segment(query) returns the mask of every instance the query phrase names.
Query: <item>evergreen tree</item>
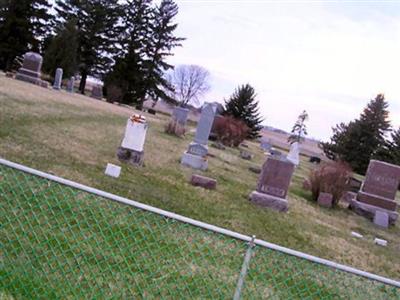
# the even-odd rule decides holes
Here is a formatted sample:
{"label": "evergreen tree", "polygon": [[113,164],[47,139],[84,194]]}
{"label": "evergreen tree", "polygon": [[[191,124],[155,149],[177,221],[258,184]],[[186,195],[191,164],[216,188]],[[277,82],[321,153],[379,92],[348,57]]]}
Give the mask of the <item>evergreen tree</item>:
{"label": "evergreen tree", "polygon": [[125,103],[135,103],[141,108],[146,96],[149,96],[156,100],[160,97],[165,99],[169,97],[164,92],[164,88],[169,87],[168,81],[164,78],[164,72],[173,67],[165,62],[166,58],[172,54],[172,49],[180,45],[181,38],[175,37],[173,33],[177,26],[172,22],[178,11],[177,5],[172,0],[164,0],[157,6],[153,6],[151,0],[129,0],[125,6],[124,15],[122,22],[124,29],[121,40],[122,49],[127,49],[127,51],[122,50],[119,54],[114,67],[106,79],[106,86],[117,86],[121,91],[123,95],[121,101]]}
{"label": "evergreen tree", "polygon": [[53,16],[48,11],[51,6],[47,0],[2,0],[0,6],[0,69],[10,70],[15,57],[23,55],[26,51],[32,51],[41,52],[44,40],[50,33],[49,27]]}
{"label": "evergreen tree", "polygon": [[391,135],[391,140],[387,140],[385,144],[380,148],[378,150],[374,157],[376,159],[388,162],[393,164],[400,165],[400,126],[397,130],[392,132]]}
{"label": "evergreen tree", "polygon": [[333,135],[330,142],[322,143],[322,147],[327,156],[339,160],[339,159],[349,163],[355,172],[364,174],[371,158],[377,155],[378,151],[386,144],[385,135],[390,129],[390,123],[388,120],[388,103],[386,102],[383,94],[378,94],[375,99],[371,100],[358,119],[347,124],[341,124],[333,129]]}
{"label": "evergreen tree", "polygon": [[49,74],[53,75],[58,67],[63,68],[63,77],[68,78],[74,75],[77,70],[77,62],[78,40],[78,32],[75,19],[71,19],[63,25],[57,33],[57,35],[52,38],[48,47],[45,53],[43,65],[43,70]]}
{"label": "evergreen tree", "polygon": [[[153,9],[151,24],[151,37],[148,49],[148,58],[144,64],[146,75],[144,83],[147,95],[156,100],[160,98],[168,100],[173,100],[165,93],[165,89],[171,90],[172,88],[164,75],[168,70],[174,67],[166,62],[166,57],[173,55],[171,50],[176,47],[181,46],[181,42],[184,38],[177,37],[173,34],[177,27],[177,24],[173,22],[178,12],[178,6],[171,0],[162,0],[160,4]],[[143,103],[145,99],[143,97],[140,103]]]}
{"label": "evergreen tree", "polygon": [[249,130],[248,138],[256,138],[260,136],[259,133],[263,126],[260,125],[263,120],[260,115],[258,105],[258,101],[255,100],[256,96],[254,88],[251,85],[247,84],[238,87],[228,100],[225,101],[226,109],[224,113],[225,115],[229,115],[237,119],[241,120],[248,126]]}
{"label": "evergreen tree", "polygon": [[86,82],[88,75],[96,76],[101,78],[110,68],[112,61],[111,56],[117,50],[116,45],[118,34],[118,21],[121,14],[120,7],[117,0],[88,0],[84,1],[68,0],[57,0],[57,6],[56,8],[58,15],[63,22],[68,22],[75,19],[78,32],[78,39],[77,60],[81,77],[79,89],[81,93],[84,93]]}
{"label": "evergreen tree", "polygon": [[306,111],[304,110],[298,117],[298,118],[292,129],[291,134],[288,138],[288,142],[291,144],[295,142],[301,143],[304,135],[305,137],[308,133],[307,134],[307,129],[305,123],[306,120],[308,120],[308,115]]}
{"label": "evergreen tree", "polygon": [[151,0],[128,0],[123,8],[123,12],[122,24],[123,30],[120,36],[120,48],[116,56],[115,64],[111,72],[107,74],[105,80],[106,91],[108,94],[108,87],[113,88],[117,88],[121,94],[120,99],[112,99],[127,104],[138,103],[145,97],[146,93],[144,79],[146,75],[144,67],[144,60],[147,56],[146,51],[150,42],[151,30],[150,24],[152,11]]}

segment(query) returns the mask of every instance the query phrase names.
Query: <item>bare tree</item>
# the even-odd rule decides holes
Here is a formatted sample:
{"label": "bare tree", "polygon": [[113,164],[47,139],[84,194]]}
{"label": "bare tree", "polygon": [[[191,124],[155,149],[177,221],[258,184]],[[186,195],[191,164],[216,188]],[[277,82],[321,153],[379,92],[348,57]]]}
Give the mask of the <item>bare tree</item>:
{"label": "bare tree", "polygon": [[169,96],[179,102],[181,106],[185,106],[190,102],[194,104],[200,104],[200,100],[202,96],[209,91],[210,87],[209,82],[208,83],[210,74],[206,69],[200,66],[196,65],[180,65],[175,68],[173,72],[167,75],[167,79],[172,89],[169,94]]}

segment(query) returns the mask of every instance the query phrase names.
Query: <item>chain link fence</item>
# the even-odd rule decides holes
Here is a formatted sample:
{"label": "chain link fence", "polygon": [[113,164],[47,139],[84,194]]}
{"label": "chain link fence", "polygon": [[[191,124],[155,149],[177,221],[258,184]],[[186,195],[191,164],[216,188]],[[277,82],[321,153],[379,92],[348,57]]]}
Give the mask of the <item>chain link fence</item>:
{"label": "chain link fence", "polygon": [[187,223],[171,217],[116,201],[49,179],[16,169],[0,160],[0,299],[44,298],[49,299],[89,298],[202,299],[260,299],[264,298],[279,299],[400,299],[400,283],[386,279],[374,280],[260,245]]}

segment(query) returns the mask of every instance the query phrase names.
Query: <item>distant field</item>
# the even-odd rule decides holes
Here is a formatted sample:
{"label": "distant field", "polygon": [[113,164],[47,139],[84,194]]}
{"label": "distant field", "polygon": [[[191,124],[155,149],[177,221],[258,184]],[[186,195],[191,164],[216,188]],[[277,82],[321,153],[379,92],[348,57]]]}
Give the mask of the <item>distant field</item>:
{"label": "distant field", "polygon": [[[256,187],[257,175],[247,170],[250,165],[261,165],[265,158],[257,143],[249,142],[249,150],[256,155],[252,162],[239,159],[239,149],[218,150],[210,147],[210,152],[214,155],[209,162],[209,170],[203,173],[218,180],[217,191],[208,191],[188,185],[188,179],[194,171],[179,165],[179,159],[194,135],[189,133],[183,140],[165,134],[163,129],[169,118],[164,115],[146,115],[150,124],[145,147],[145,167],[139,168],[123,165],[121,177],[116,179],[105,176],[104,171],[107,162],[122,165],[114,156],[122,138],[127,117],[135,111],[79,95],[49,90],[7,78],[0,72],[0,156],[7,159],[116,194],[196,219],[230,229],[288,247],[392,278],[400,279],[400,230],[398,225],[387,230],[378,229],[365,219],[354,214],[342,206],[334,210],[320,208],[310,200],[310,194],[301,188],[302,180],[313,166],[304,157],[300,167],[296,170],[288,196],[290,208],[286,215],[254,206],[248,200],[248,195]],[[388,247],[384,248],[373,244],[373,237],[383,238],[389,241]],[[365,236],[364,240],[351,238],[350,231],[357,231]]]}

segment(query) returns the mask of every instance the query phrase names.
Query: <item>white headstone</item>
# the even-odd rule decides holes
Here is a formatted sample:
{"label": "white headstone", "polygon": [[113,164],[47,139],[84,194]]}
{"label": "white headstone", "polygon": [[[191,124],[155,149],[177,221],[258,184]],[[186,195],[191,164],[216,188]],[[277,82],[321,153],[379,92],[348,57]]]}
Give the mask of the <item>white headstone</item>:
{"label": "white headstone", "polygon": [[139,152],[143,151],[145,141],[148,125],[144,116],[134,115],[128,119],[123,140],[121,146],[124,148],[132,150]]}
{"label": "white headstone", "polygon": [[105,174],[112,177],[118,178],[120,176],[121,168],[122,167],[109,163],[108,163],[106,167]]}
{"label": "white headstone", "polygon": [[295,143],[291,144],[290,150],[287,156],[287,159],[295,165],[298,166],[299,164],[299,158],[300,150],[298,142],[293,142]]}
{"label": "white headstone", "polygon": [[63,69],[61,68],[57,68],[56,70],[54,83],[53,85],[53,89],[60,90],[61,86],[62,77],[63,73]]}

